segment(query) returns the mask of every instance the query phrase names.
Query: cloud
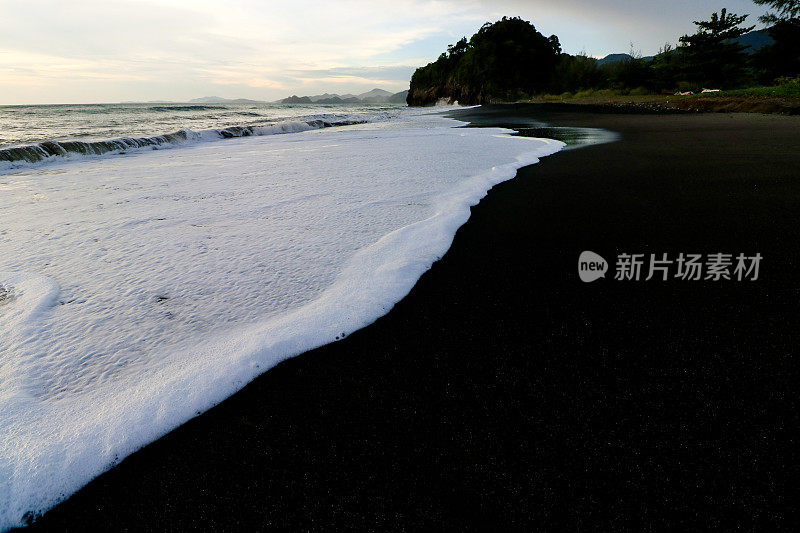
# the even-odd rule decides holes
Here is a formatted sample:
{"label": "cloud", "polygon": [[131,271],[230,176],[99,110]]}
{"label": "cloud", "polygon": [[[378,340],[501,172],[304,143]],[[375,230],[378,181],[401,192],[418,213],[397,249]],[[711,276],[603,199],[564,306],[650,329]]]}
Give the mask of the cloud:
{"label": "cloud", "polygon": [[[0,0],[0,103],[186,99],[223,90],[223,96],[275,99],[297,90],[325,92],[325,84],[335,84],[339,91],[356,92],[379,86],[392,90],[405,89],[414,67],[434,60],[446,45],[475,32],[483,23],[507,15],[519,15],[534,22],[541,32],[558,34],[566,51],[576,52],[583,48],[591,54],[626,51],[632,41],[647,52],[691,29],[691,20],[717,8],[702,0],[676,0],[667,8],[653,0],[622,2],[615,0],[409,0],[271,1],[261,0],[85,0]],[[730,0],[731,8],[741,7],[750,0]]]}
{"label": "cloud", "polygon": [[[78,93],[106,101],[112,95],[103,89],[102,80],[123,80],[149,81],[161,91],[165,82],[173,84],[175,94],[146,94],[141,99],[195,97],[186,90],[191,86],[201,93],[215,85],[228,86],[232,92],[239,87],[250,96],[259,96],[248,89],[263,90],[262,97],[269,97],[295,86],[307,86],[314,79],[363,88],[373,83],[400,88],[407,83],[408,67],[403,70],[405,80],[394,75],[390,64],[371,70],[377,56],[388,54],[432,34],[441,33],[453,6],[450,2],[420,1],[399,3],[346,0],[342,2],[276,2],[231,0],[222,7],[215,1],[108,1],[76,0],[68,3],[43,0],[30,0],[26,2],[0,1],[0,68],[6,74],[23,67],[29,70],[0,80],[0,88],[28,83],[39,87],[51,87],[54,92],[49,101],[74,100]],[[123,94],[118,99],[137,99],[137,94]],[[359,73],[340,71],[349,68],[362,69]],[[141,83],[130,88],[140,92]]]}

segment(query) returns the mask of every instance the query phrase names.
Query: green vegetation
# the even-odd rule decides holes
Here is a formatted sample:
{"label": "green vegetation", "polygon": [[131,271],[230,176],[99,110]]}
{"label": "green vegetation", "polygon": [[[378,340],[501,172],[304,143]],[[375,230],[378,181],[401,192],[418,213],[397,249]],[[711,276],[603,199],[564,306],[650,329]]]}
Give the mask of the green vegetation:
{"label": "green vegetation", "polygon": [[775,41],[774,45],[762,49],[753,54],[751,62],[757,81],[762,84],[766,84],[777,78],[797,76],[800,72],[800,18],[784,20],[779,20],[769,30],[769,34]]}
{"label": "green vegetation", "polygon": [[486,102],[492,99],[512,100],[530,93],[541,92],[548,87],[557,64],[561,50],[557,37],[545,37],[529,23],[518,18],[505,18],[493,24],[486,23],[468,42],[465,37],[452,46],[433,63],[416,71],[412,76],[409,102],[434,103],[441,97],[466,102]]}
{"label": "green vegetation", "polygon": [[685,35],[680,38],[683,67],[679,73],[685,80],[698,86],[721,88],[739,87],[746,81],[746,59],[744,53],[746,47],[732,40],[754,29],[754,25],[744,28],[740,26],[748,16],[729,13],[723,8],[719,14],[713,13],[709,21],[693,21],[699,30],[693,35]]}
{"label": "green vegetation", "polygon": [[772,98],[800,98],[800,78],[789,79],[789,78],[775,80],[779,83],[772,86],[760,86],[722,91],[718,93],[709,93],[693,95],[695,97],[749,97]]}
{"label": "green vegetation", "polygon": [[[519,18],[505,18],[494,23],[487,23],[470,39],[463,38],[441,55],[437,61],[419,69],[413,75],[407,102],[412,105],[430,105],[442,99],[468,104],[533,99],[566,99],[622,96],[671,95],[677,92],[697,93],[706,88],[720,89],[721,93],[704,93],[704,96],[769,97],[796,98],[800,63],[800,0],[753,0],[760,4],[768,5],[775,11],[761,19],[773,25],[767,30],[771,43],[752,54],[738,39],[752,30],[754,26],[742,26],[749,15],[738,15],[723,9],[706,20],[696,21],[697,33],[681,36],[677,47],[667,44],[653,57],[645,58],[634,52],[610,56],[601,61],[586,55],[563,54],[557,36],[545,37],[530,23]],[[751,34],[767,40],[763,32]]]}
{"label": "green vegetation", "polygon": [[581,90],[574,92],[565,92],[557,94],[547,93],[535,95],[531,100],[542,101],[554,101],[577,100],[617,98],[623,97],[627,99],[650,98],[654,96],[652,92],[644,88],[639,88],[631,90],[599,89],[591,89]]}
{"label": "green vegetation", "polygon": [[[783,78],[776,80],[776,85],[766,86],[760,86],[726,90],[710,93],[698,93],[686,96],[685,98],[715,98],[738,97],[767,98],[800,98],[800,78]],[[536,95],[535,101],[572,101],[598,99],[623,98],[634,101],[640,98],[650,100],[655,97],[662,98],[666,101],[671,100],[673,95],[656,95],[643,87],[631,90],[616,90],[612,89],[586,90],[556,94],[547,93]]]}
{"label": "green vegetation", "polygon": [[800,17],[800,0],[754,0],[755,3],[761,5],[768,5],[778,13],[770,13],[760,18],[762,22],[769,23],[775,23],[788,21],[794,19],[795,23]]}

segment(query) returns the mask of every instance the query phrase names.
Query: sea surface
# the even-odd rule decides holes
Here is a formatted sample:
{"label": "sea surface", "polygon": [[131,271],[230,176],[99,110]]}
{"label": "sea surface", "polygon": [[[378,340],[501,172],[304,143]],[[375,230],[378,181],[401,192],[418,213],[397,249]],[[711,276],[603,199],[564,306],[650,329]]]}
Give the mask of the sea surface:
{"label": "sea surface", "polygon": [[132,150],[170,147],[174,145],[236,137],[266,135],[390,119],[398,114],[405,106],[393,105],[320,105],[247,104],[196,104],[152,103],[147,104],[38,105],[34,106],[0,106],[0,170],[17,167],[22,163],[37,163],[55,156],[70,157],[127,152]]}
{"label": "sea surface", "polygon": [[331,106],[128,104],[121,105],[0,107],[0,532],[48,509],[139,448],[223,400],[281,360],[344,337],[388,312],[447,249],[475,203],[495,184],[514,177],[516,170],[565,147],[561,141],[518,135],[505,128],[463,128],[464,123],[440,116],[445,109],[411,109],[399,106]]}

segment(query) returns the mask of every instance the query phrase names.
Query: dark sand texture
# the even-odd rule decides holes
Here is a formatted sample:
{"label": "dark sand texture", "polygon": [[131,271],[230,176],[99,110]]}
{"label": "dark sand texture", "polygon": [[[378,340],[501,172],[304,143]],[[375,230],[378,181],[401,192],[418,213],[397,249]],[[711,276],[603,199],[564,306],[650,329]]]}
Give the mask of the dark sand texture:
{"label": "dark sand texture", "polygon": [[[450,251],[385,318],[341,341],[292,359],[267,372],[235,396],[125,460],[38,521],[34,530],[182,531],[186,530],[401,531],[443,530],[528,531],[792,530],[798,528],[797,503],[787,492],[798,482],[798,383],[800,281],[800,119],[760,115],[595,113],[568,106],[489,106],[460,114],[486,124],[502,124],[510,117],[538,116],[554,125],[602,127],[621,133],[620,142],[562,152],[520,171],[517,178],[494,188],[458,233]],[[762,253],[761,279],[755,282],[615,281],[579,282],[576,261],[583,250],[592,250],[613,261],[618,253]]]}

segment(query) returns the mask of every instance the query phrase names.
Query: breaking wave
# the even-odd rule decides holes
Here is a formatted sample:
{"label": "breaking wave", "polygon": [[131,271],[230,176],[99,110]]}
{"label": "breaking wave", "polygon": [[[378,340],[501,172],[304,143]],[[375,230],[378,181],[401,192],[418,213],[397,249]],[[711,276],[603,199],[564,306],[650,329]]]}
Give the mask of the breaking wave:
{"label": "breaking wave", "polygon": [[168,105],[166,106],[153,106],[148,109],[154,111],[162,112],[181,111],[193,111],[212,110],[227,109],[221,106],[197,105]]}
{"label": "breaking wave", "polygon": [[90,141],[47,141],[31,145],[0,149],[0,171],[32,166],[52,161],[84,158],[127,153],[133,151],[171,148],[184,145],[232,138],[302,132],[307,130],[372,122],[385,117],[371,115],[363,117],[297,120],[262,125],[236,126],[198,131],[184,129],[171,133],[148,137],[124,137],[110,140]]}

